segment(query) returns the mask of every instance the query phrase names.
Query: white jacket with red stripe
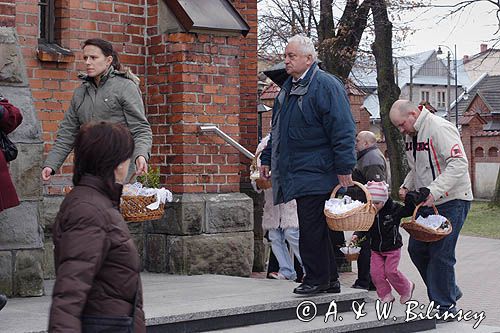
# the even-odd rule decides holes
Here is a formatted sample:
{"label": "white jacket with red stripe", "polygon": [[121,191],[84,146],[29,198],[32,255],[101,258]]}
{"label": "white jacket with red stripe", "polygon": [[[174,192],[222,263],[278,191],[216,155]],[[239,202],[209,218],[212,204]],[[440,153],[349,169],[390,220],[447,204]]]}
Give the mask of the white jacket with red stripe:
{"label": "white jacket with red stripe", "polygon": [[468,162],[459,133],[455,126],[448,121],[431,113],[424,107],[414,125],[417,132],[416,140],[410,136],[406,136],[406,153],[411,171],[406,177],[402,186],[410,190],[417,190],[422,187],[428,187],[435,200],[435,204],[441,204],[456,199],[471,201],[473,198],[470,178],[468,168]]}

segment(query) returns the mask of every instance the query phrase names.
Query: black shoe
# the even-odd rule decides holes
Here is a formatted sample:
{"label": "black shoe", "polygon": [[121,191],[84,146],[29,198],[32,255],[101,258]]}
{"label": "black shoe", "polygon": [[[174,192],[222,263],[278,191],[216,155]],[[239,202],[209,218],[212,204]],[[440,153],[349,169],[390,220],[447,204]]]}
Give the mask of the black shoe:
{"label": "black shoe", "polygon": [[7,297],[5,295],[1,294],[0,295],[0,310],[6,305],[7,301]]}
{"label": "black shoe", "polygon": [[335,281],[330,281],[329,286],[329,288],[325,291],[328,293],[340,293],[341,291],[341,286],[339,281],[337,280],[333,280]]}
{"label": "black shoe", "polygon": [[371,291],[376,291],[376,289],[375,285],[371,282],[370,282],[368,290]]}
{"label": "black shoe", "polygon": [[462,298],[463,294],[460,288],[459,289],[457,285],[458,291],[456,298],[456,302],[458,302],[458,300]]}
{"label": "black shoe", "polygon": [[304,283],[303,283],[297,287],[293,290],[293,293],[298,294],[305,295],[316,294],[325,292],[330,289],[330,285],[328,284],[316,285],[312,285]]}
{"label": "black shoe", "polygon": [[356,289],[368,290],[368,288],[355,283],[350,287]]}

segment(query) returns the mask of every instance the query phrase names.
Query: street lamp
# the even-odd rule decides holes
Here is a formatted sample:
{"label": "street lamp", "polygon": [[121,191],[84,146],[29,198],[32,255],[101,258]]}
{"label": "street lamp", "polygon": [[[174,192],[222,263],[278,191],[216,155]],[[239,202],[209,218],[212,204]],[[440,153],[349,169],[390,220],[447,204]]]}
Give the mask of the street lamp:
{"label": "street lamp", "polygon": [[[444,45],[438,45],[437,55],[439,55],[443,54],[443,52],[441,48],[441,46],[445,47],[449,50],[447,54],[448,64],[448,71],[450,71],[450,51],[454,56],[454,63],[455,79],[454,77],[455,83],[455,106],[454,104],[455,110],[455,122],[457,129],[458,127],[458,92],[457,71],[457,58],[456,43],[454,46],[454,53],[448,46]],[[450,104],[448,102],[448,109]],[[448,86],[449,88],[449,83]],[[449,96],[449,92],[448,95]],[[449,97],[448,98],[449,101]]]}

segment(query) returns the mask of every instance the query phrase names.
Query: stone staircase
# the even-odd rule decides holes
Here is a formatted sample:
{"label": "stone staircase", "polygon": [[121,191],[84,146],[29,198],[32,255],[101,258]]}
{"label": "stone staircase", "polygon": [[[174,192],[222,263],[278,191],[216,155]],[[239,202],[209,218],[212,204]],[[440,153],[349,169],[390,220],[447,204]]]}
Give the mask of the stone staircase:
{"label": "stone staircase", "polygon": [[[296,284],[291,282],[263,279],[250,279],[222,276],[190,276],[189,296],[179,299],[169,291],[173,308],[167,309],[168,316],[157,316],[146,308],[149,319],[147,320],[148,332],[167,332],[171,333],[192,332],[243,332],[247,333],[262,332],[415,332],[436,328],[435,320],[416,320],[405,323],[404,306],[394,304],[388,320],[377,320],[374,302],[370,300],[365,303],[363,310],[366,315],[356,320],[353,309],[364,303],[367,292],[344,287],[341,294],[323,294],[310,297],[302,297],[290,293]],[[327,323],[323,322],[329,310],[333,312],[336,306],[336,321],[333,315],[329,316]],[[303,321],[297,320],[297,312],[304,315]],[[316,316],[313,320],[310,314],[316,311]],[[205,292],[198,293],[198,289]],[[152,307],[157,309],[160,305]]]}
{"label": "stone staircase", "polygon": [[[374,300],[368,300],[362,309],[367,315],[355,320],[353,308],[363,303],[369,292],[343,287],[341,294],[323,294],[310,297],[300,297],[290,292],[297,284],[293,282],[214,275],[185,276],[143,273],[144,295],[148,332],[253,332],[416,332],[436,328],[435,320],[419,320],[404,322],[404,307],[396,304],[386,320],[377,320]],[[46,332],[50,302],[50,295],[36,298],[22,298],[10,299],[8,304],[0,313],[0,332]],[[313,307],[311,301],[317,307],[316,318],[306,322],[297,319],[297,307],[302,303],[298,311],[306,320],[310,320]],[[333,315],[328,317],[328,323],[324,323],[325,313],[335,310],[335,305],[337,311],[336,322]],[[51,292],[51,284],[47,283],[46,291]]]}

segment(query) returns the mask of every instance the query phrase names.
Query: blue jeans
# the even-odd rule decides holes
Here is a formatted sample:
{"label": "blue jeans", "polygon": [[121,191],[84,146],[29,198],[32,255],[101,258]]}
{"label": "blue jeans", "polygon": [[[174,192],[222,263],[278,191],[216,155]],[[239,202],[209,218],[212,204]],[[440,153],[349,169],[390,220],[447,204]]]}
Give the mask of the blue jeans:
{"label": "blue jeans", "polygon": [[289,280],[295,280],[297,277],[294,267],[294,263],[291,257],[287,246],[285,240],[287,241],[292,252],[302,266],[302,262],[299,251],[299,228],[290,228],[284,229],[278,228],[276,229],[270,229],[268,235],[271,242],[271,247],[279,265],[279,272]]}
{"label": "blue jeans", "polygon": [[[439,305],[441,312],[446,311],[456,304],[457,297],[460,292],[456,284],[454,266],[456,262],[455,253],[455,249],[459,234],[467,215],[471,205],[471,201],[457,200],[453,200],[437,206],[440,215],[445,216],[452,224],[452,233],[439,241],[433,242],[423,242],[415,240],[410,237],[408,248],[409,253],[412,261],[418,270],[423,280],[427,287],[427,293],[430,301],[434,301],[436,306]],[[418,215],[425,215],[434,214],[432,208],[424,207],[419,210]],[[453,308],[450,312],[454,312]]]}

